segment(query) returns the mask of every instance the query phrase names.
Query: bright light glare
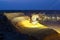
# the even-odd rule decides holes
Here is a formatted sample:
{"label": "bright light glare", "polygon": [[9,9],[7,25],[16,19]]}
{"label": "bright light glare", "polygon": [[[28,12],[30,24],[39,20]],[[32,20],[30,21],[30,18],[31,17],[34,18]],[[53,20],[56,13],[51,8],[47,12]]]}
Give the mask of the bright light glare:
{"label": "bright light glare", "polygon": [[17,23],[19,24],[18,25],[23,27],[30,28],[41,28],[39,29],[47,28],[47,27],[39,23],[33,24],[32,22],[31,24],[29,20],[25,20]]}

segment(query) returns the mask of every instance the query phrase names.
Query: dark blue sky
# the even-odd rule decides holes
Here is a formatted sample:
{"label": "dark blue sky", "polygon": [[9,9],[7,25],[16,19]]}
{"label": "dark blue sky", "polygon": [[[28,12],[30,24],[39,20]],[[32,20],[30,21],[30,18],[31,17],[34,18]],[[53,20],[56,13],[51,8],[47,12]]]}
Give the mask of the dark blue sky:
{"label": "dark blue sky", "polygon": [[0,10],[60,10],[60,0],[0,0]]}

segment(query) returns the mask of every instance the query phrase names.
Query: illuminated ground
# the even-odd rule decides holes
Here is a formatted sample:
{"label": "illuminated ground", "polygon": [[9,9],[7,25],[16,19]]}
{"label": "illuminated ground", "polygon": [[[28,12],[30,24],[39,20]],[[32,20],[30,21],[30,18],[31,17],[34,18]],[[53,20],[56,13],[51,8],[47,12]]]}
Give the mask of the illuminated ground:
{"label": "illuminated ground", "polygon": [[43,22],[44,25],[46,25],[50,28],[55,29],[59,34],[60,32],[60,22]]}
{"label": "illuminated ground", "polygon": [[[56,29],[58,31],[58,34],[60,32],[59,28],[60,29],[59,27],[60,25],[57,24],[57,23],[54,23],[52,22],[52,24],[49,24],[49,23],[45,23],[45,25],[47,25],[49,28]],[[37,36],[38,37],[40,33],[39,32],[42,32],[39,30],[39,32],[35,32]],[[47,30],[44,31],[44,33],[42,35],[44,34],[47,33]],[[51,33],[50,31],[48,31],[49,33],[48,34],[50,35],[49,33]],[[55,37],[52,35],[53,37]],[[38,33],[39,33],[39,34]],[[53,33],[54,34],[54,33]],[[41,36],[41,35],[40,36]],[[47,38],[48,38],[48,37]],[[55,38],[54,39],[55,39]]]}

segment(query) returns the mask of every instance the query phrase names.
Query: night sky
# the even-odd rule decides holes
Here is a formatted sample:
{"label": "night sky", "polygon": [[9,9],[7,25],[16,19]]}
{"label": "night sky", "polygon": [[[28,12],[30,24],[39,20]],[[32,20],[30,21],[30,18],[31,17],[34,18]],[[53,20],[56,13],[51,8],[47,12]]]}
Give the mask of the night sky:
{"label": "night sky", "polygon": [[60,10],[60,0],[0,0],[0,10]]}

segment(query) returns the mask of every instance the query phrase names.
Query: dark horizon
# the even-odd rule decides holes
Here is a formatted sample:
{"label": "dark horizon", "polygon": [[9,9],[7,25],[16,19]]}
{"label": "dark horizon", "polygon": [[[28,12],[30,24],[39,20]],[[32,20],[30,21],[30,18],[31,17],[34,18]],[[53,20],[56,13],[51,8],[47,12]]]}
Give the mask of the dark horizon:
{"label": "dark horizon", "polygon": [[53,13],[57,14],[55,13],[60,14],[60,10],[0,10],[0,13],[5,13],[3,12],[10,13],[19,12],[30,13],[28,12],[33,13],[35,12],[36,13],[42,12],[40,13],[44,13],[51,14],[49,13],[55,14]]}

